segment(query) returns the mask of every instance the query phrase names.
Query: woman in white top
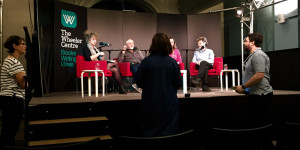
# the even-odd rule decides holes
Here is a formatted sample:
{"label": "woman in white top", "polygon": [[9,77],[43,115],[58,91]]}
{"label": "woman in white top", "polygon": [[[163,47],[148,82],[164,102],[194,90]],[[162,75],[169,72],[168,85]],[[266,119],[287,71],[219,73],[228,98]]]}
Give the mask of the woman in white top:
{"label": "woman in white top", "polygon": [[18,59],[22,55],[26,53],[26,47],[25,40],[18,36],[14,35],[9,37],[4,44],[4,47],[8,49],[9,54],[5,59],[1,68],[1,79],[0,104],[0,108],[2,111],[2,125],[0,139],[0,148],[7,145],[14,145],[15,139],[22,117],[24,111],[25,91],[25,81],[24,76],[26,76],[25,71],[23,66]]}

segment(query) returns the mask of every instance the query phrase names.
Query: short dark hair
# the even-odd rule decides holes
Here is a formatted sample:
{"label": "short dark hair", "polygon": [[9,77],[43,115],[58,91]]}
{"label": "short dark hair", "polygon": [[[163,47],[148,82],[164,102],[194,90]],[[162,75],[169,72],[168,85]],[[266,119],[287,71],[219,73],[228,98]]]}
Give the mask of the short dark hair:
{"label": "short dark hair", "polygon": [[262,34],[258,33],[250,33],[250,35],[249,33],[247,37],[249,38],[249,42],[250,42],[254,41],[254,45],[257,47],[261,47],[263,41],[263,37]]}
{"label": "short dark hair", "polygon": [[19,45],[21,41],[25,41],[25,39],[20,37],[16,35],[11,35],[13,36],[8,37],[4,44],[4,47],[8,49],[8,53],[12,53],[15,51],[15,47],[14,49],[13,44],[18,45]]}
{"label": "short dark hair", "polygon": [[150,54],[163,55],[168,55],[172,53],[172,48],[168,35],[164,33],[157,33],[157,35],[156,33],[152,39],[152,43],[149,50]]}

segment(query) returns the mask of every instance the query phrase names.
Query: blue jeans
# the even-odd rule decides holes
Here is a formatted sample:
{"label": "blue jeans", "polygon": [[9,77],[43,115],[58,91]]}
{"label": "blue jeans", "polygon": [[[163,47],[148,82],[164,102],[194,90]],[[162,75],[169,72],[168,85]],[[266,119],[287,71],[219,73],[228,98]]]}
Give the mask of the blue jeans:
{"label": "blue jeans", "polygon": [[136,73],[140,65],[141,64],[130,64],[130,70],[133,74],[134,77]]}

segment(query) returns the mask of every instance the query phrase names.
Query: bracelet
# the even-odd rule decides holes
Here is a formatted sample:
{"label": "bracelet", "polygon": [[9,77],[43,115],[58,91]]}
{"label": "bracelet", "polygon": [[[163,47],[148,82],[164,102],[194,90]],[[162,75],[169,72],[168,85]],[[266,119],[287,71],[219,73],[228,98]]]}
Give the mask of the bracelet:
{"label": "bracelet", "polygon": [[243,86],[245,85],[241,85],[242,88],[245,89],[247,89]]}

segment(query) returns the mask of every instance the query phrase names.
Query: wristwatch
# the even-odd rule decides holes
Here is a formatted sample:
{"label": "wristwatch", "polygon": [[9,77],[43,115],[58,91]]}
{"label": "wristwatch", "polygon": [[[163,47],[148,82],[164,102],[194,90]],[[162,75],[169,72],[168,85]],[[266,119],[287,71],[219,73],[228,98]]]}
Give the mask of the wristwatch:
{"label": "wristwatch", "polygon": [[245,91],[246,87],[245,89],[244,85],[241,85],[241,86]]}

